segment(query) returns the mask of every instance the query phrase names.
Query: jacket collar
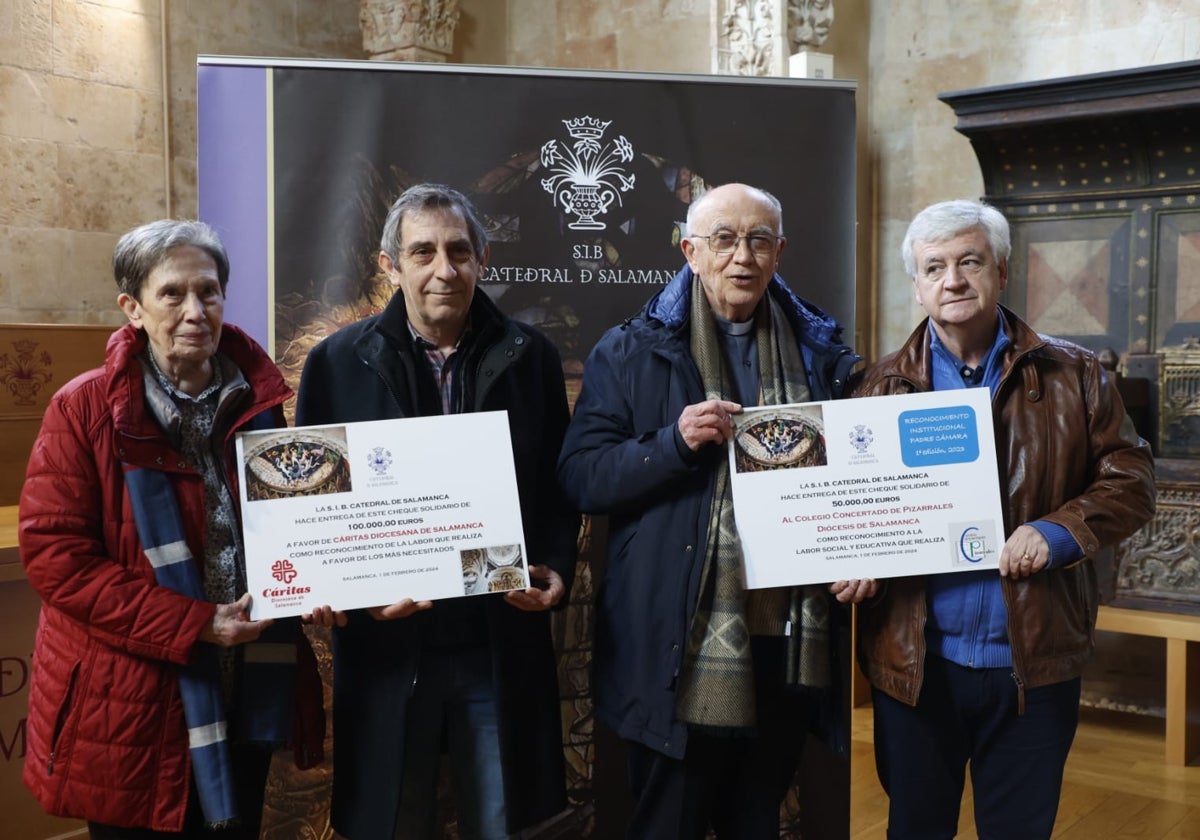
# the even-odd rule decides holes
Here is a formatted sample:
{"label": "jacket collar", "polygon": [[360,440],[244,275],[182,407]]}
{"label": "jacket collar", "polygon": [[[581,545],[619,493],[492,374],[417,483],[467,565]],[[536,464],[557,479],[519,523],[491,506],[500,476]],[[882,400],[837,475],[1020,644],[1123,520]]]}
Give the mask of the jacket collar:
{"label": "jacket collar", "polygon": [[[529,339],[520,325],[505,315],[486,293],[477,287],[470,306],[469,320],[471,330],[459,347],[464,358],[459,368],[461,379],[459,393],[471,395],[463,410],[481,410],[491,389],[499,379],[499,373],[517,362],[529,348]],[[422,378],[414,375],[419,356],[414,339],[409,329],[406,309],[402,293],[396,292],[372,325],[356,338],[355,351],[359,358],[381,376],[401,411],[415,411],[422,403]],[[486,371],[487,380],[476,380],[477,370]]]}
{"label": "jacket collar", "polygon": [[[892,358],[890,374],[908,379],[925,389],[931,389],[931,375],[930,320],[926,316]],[[1005,376],[1016,359],[1045,345],[1046,340],[1011,310],[1001,304],[999,308],[1001,325],[1009,339],[1010,345],[1006,352],[1005,365],[1001,377]]]}
{"label": "jacket collar", "polygon": [[[388,302],[376,323],[375,329],[397,347],[410,347],[414,344],[409,328],[404,295],[398,289]],[[473,332],[478,334],[507,320],[496,304],[477,285],[471,301],[468,320]]]}
{"label": "jacket collar", "polygon": [[[144,393],[147,407],[160,427],[166,432],[168,440],[173,447],[179,448],[182,437],[181,429],[183,416],[173,397],[165,389],[149,365],[142,364]],[[239,369],[226,358],[218,353],[213,362],[221,367],[221,382],[212,429],[213,435],[218,437],[250,390],[249,384]]]}
{"label": "jacket collar", "polygon": [[[164,427],[158,426],[153,408],[147,404],[143,367],[138,357],[147,348],[148,340],[145,332],[127,323],[111,335],[106,346],[105,368],[108,400],[116,428],[121,432],[140,437],[158,436]],[[264,408],[283,403],[292,394],[271,358],[241,328],[224,323],[217,351],[217,360],[221,365],[226,384],[223,389],[222,402],[232,386],[253,384],[253,402],[244,407],[249,412],[256,413]]]}
{"label": "jacket collar", "polygon": [[[774,274],[768,286],[767,293],[782,306],[793,324],[802,343],[820,346],[837,343],[840,339],[842,328],[835,320],[813,304],[795,295],[778,274]],[[643,311],[643,316],[660,322],[673,331],[685,327],[690,316],[690,297],[695,275],[686,263],[669,283],[647,303]]]}

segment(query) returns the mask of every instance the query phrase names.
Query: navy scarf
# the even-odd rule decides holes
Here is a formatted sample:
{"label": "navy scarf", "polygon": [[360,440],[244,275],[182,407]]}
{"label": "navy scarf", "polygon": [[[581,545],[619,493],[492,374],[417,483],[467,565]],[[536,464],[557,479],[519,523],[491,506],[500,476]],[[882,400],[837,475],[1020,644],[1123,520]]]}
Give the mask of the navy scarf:
{"label": "navy scarf", "polygon": [[[198,643],[191,663],[178,666],[181,696],[185,714],[194,781],[207,826],[231,825],[238,818],[232,762],[230,758],[225,707],[220,680],[217,648],[209,643]],[[290,622],[268,626],[257,641],[244,646],[238,709],[239,735],[248,740],[282,744],[291,731],[296,653]],[[201,571],[185,540],[181,514],[169,477],[162,471],[125,465],[125,477],[142,547],[154,569],[157,583],[194,600],[206,601]]]}

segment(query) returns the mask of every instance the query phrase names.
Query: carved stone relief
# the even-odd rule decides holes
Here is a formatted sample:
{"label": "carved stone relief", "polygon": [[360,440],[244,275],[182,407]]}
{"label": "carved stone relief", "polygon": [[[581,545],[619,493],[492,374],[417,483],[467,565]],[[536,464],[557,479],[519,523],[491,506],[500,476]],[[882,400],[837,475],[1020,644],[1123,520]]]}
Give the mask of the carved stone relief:
{"label": "carved stone relief", "polygon": [[1200,458],[1200,341],[1190,337],[1183,346],[1166,348],[1160,351],[1159,418],[1159,455],[1165,457]]}
{"label": "carved stone relief", "polygon": [[788,75],[788,58],[790,54],[815,49],[826,42],[833,19],[833,0],[713,0],[712,13],[714,45],[713,71],[722,74],[755,76]]}
{"label": "carved stone relief", "polygon": [[459,0],[360,0],[360,25],[362,30],[364,50],[371,59],[382,60],[432,61],[445,62],[452,51],[454,34],[460,15]]}
{"label": "carved stone relief", "polygon": [[1169,604],[1172,609],[1182,612],[1200,612],[1200,496],[1195,482],[1158,481],[1157,513],[1150,523],[1123,543],[1118,550],[1116,587],[1118,595],[1117,602],[1134,601],[1128,606],[1141,606],[1138,601],[1148,604]]}
{"label": "carved stone relief", "polygon": [[833,0],[788,0],[787,19],[788,41],[791,53],[814,49],[823,45],[827,39],[834,15]]}
{"label": "carved stone relief", "polygon": [[787,0],[714,0],[713,8],[714,50],[714,72],[723,74],[749,76],[785,75],[786,60],[784,39]]}

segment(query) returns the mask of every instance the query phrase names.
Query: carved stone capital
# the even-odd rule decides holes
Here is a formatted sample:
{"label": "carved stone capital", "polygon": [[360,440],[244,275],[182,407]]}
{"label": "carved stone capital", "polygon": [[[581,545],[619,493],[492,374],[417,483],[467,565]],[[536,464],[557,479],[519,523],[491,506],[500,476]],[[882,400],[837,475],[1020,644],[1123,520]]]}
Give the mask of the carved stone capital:
{"label": "carved stone capital", "polygon": [[787,19],[788,40],[791,53],[814,50],[824,44],[828,37],[834,16],[834,0],[788,0]]}
{"label": "carved stone capital", "polygon": [[379,60],[446,61],[453,49],[454,32],[460,16],[459,0],[360,0],[360,21],[364,50],[370,58]]}

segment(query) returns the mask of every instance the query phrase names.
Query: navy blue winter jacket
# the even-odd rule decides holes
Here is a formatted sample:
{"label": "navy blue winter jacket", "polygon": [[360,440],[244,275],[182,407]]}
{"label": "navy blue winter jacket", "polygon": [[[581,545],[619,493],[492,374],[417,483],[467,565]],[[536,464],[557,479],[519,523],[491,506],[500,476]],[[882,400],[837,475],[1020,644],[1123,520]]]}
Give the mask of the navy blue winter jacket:
{"label": "navy blue winter jacket", "polygon": [[[722,446],[703,449],[698,458],[684,460],[675,444],[675,425],[684,407],[706,399],[700,375],[689,350],[689,317],[693,272],[686,266],[635,317],[606,332],[588,358],[581,390],[558,464],[559,482],[572,505],[586,513],[609,516],[607,567],[597,595],[593,680],[597,716],[623,738],[632,739],[674,758],[682,758],[686,744],[687,726],[674,718],[676,684],[696,603],[713,491],[714,463],[727,455]],[[841,327],[820,309],[796,297],[776,275],[767,290],[786,312],[806,364],[813,401],[839,397],[858,356],[839,342]]]}

